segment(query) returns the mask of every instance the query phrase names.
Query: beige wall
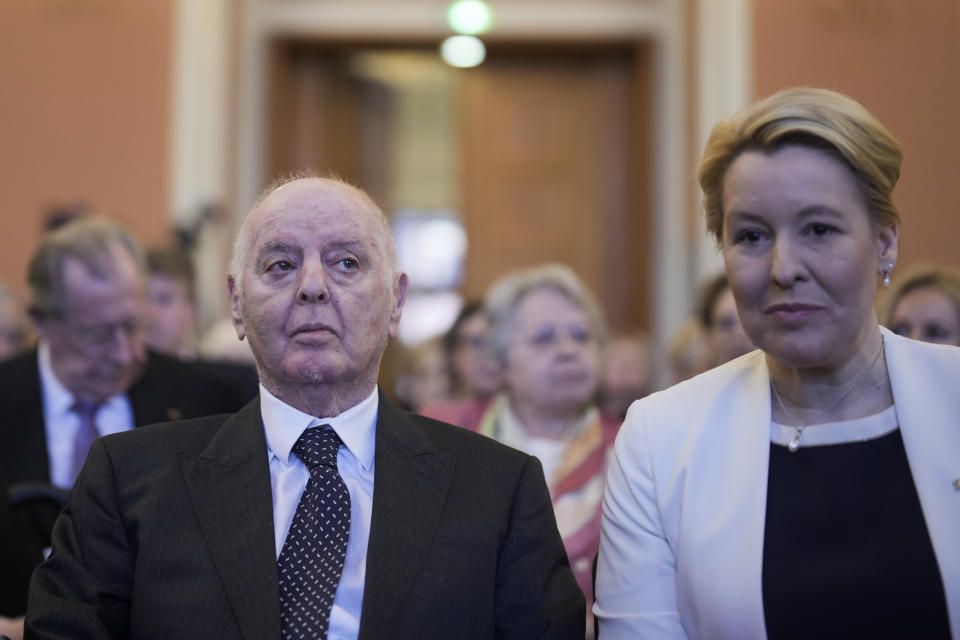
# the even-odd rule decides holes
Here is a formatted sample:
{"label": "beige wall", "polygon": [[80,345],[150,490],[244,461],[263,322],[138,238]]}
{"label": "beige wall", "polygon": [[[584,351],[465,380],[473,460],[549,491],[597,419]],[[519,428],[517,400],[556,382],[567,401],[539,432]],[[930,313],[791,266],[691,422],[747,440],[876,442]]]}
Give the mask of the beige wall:
{"label": "beige wall", "polygon": [[864,103],[900,140],[904,149],[902,176],[894,197],[902,213],[900,267],[921,260],[960,265],[957,247],[960,231],[960,163],[957,159],[960,145],[960,0],[754,0],[755,66],[755,90],[760,97],[783,87],[803,84],[823,86],[845,92]]}
{"label": "beige wall", "polygon": [[[174,0],[31,0],[0,2],[0,172],[5,195],[0,240],[0,277],[22,290],[24,263],[37,237],[42,210],[51,203],[81,200],[127,221],[146,242],[160,238],[168,222],[169,142]],[[753,0],[754,88],[759,97],[787,85],[806,83],[839,88],[868,104],[902,141],[907,154],[897,198],[906,219],[902,235],[902,264],[922,258],[957,263],[953,247],[960,227],[960,191],[950,188],[957,178],[954,149],[960,148],[960,10],[960,0]],[[683,5],[688,12],[697,4],[688,0]],[[692,15],[685,20],[692,36]],[[691,82],[690,100],[698,98]],[[687,64],[696,58],[690,49]]]}
{"label": "beige wall", "polygon": [[25,263],[38,237],[44,210],[51,204],[81,200],[129,225],[144,242],[159,240],[167,226],[168,142],[173,0],[20,0],[0,2],[0,182],[3,186],[2,231],[0,235],[0,278],[23,292]]}

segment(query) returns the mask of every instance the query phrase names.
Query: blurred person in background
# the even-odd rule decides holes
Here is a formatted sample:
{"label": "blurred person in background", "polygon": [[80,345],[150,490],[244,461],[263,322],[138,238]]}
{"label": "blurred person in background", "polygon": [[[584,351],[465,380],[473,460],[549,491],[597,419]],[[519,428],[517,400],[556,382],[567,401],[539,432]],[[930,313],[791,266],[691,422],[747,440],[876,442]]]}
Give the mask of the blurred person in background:
{"label": "blurred person in background", "polygon": [[744,640],[773,638],[960,638],[960,394],[960,351],[906,339],[878,325],[874,304],[879,281],[888,281],[898,256],[899,216],[891,195],[900,173],[901,145],[869,112],[853,100],[830,90],[799,88],[776,93],[713,127],[698,171],[708,228],[719,243],[742,325],[758,350],[633,404],[620,431],[606,484],[595,610],[603,640],[712,638]]}
{"label": "blurred person in background", "polygon": [[210,347],[210,342],[198,345],[197,308],[195,289],[195,273],[192,258],[186,250],[174,244],[150,247],[145,256],[147,269],[146,298],[150,318],[145,339],[148,349],[194,363],[196,369],[204,369],[224,378],[232,380],[235,385],[245,389],[246,400],[252,399],[258,393],[258,379],[249,345],[237,339],[231,322],[227,318],[228,328],[220,354]]}
{"label": "blurred person in background", "polygon": [[649,394],[651,390],[650,352],[648,339],[645,335],[637,333],[627,333],[611,336],[602,352],[600,368],[600,380],[597,405],[610,421],[622,422],[632,402]]}
{"label": "blurred person in background", "polygon": [[191,256],[185,251],[173,245],[150,247],[146,253],[147,273],[146,298],[151,316],[151,321],[146,334],[146,341],[149,348],[164,354],[190,359],[196,357],[197,343],[197,310],[195,302],[194,281],[195,275]]}
{"label": "blurred person in background", "polygon": [[903,273],[888,290],[882,302],[880,315],[882,324],[898,335],[927,342],[960,346],[960,271],[952,268],[929,265],[918,265]]}
{"label": "blurred person in background", "polygon": [[704,328],[708,350],[708,368],[713,368],[754,350],[754,346],[745,333],[738,314],[733,294],[726,274],[720,273],[708,281],[702,289],[699,310],[700,318]]}
{"label": "blurred person in background", "polygon": [[0,360],[4,360],[20,353],[29,348],[33,340],[33,336],[27,314],[23,304],[18,296],[6,285],[0,282]]}
{"label": "blurred person in background", "polygon": [[43,214],[41,224],[41,231],[46,232],[53,231],[74,221],[91,215],[91,208],[86,202],[80,201],[73,202],[58,203],[48,207]]}
{"label": "blurred person in background", "polygon": [[403,349],[400,355],[400,365],[395,387],[398,402],[405,410],[422,413],[421,409],[428,405],[447,402],[451,396],[451,385],[447,359],[440,336],[435,337]]}
{"label": "blurred person in background", "polygon": [[495,393],[500,389],[502,378],[500,368],[490,346],[489,333],[489,321],[482,302],[471,302],[464,306],[452,326],[442,338],[448,362],[450,379],[453,390],[453,398],[450,402],[432,403],[421,408],[420,414],[471,429],[475,429]]}
{"label": "blurred person in background", "polygon": [[668,356],[671,369],[671,383],[681,382],[707,370],[710,362],[710,353],[702,320],[699,316],[691,316],[684,322],[674,334],[668,346]]}
{"label": "blurred person in background", "polygon": [[145,267],[142,252],[132,236],[117,224],[95,217],[80,217],[43,236],[30,261],[27,274],[31,295],[29,313],[39,339],[38,347],[0,364],[0,616],[15,617],[24,614],[29,576],[50,545],[50,531],[60,506],[53,500],[22,503],[12,499],[26,483],[40,483],[62,489],[70,489],[92,443],[98,436],[156,422],[234,411],[246,402],[248,395],[232,381],[173,358],[147,351],[145,340],[149,318],[145,298]]}
{"label": "blurred person in background", "polygon": [[[493,285],[485,301],[491,324],[490,339],[503,372],[503,389],[493,400],[479,423],[478,432],[537,457],[543,466],[561,535],[574,573],[588,603],[592,602],[592,562],[599,545],[601,496],[608,453],[620,421],[607,421],[593,402],[598,386],[599,355],[606,338],[606,327],[599,307],[591,293],[568,266],[549,264],[510,273]],[[592,633],[592,616],[587,621]]]}
{"label": "blurred person in background", "polygon": [[238,340],[236,334],[232,319],[228,317],[222,317],[214,322],[202,335],[199,341],[198,350],[200,357],[209,360],[240,365],[246,367],[254,367],[255,363],[253,354],[247,342]]}

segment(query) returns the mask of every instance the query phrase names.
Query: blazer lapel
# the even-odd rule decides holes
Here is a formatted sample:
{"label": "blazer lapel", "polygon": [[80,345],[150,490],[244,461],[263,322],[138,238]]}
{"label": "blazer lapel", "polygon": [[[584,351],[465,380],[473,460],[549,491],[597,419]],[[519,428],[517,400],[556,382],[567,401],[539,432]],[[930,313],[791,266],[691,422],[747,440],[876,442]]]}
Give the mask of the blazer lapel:
{"label": "blazer lapel", "polygon": [[454,452],[438,452],[415,423],[380,393],[376,436],[375,483],[371,526],[366,567],[366,577],[359,635],[361,639],[387,638],[402,609],[434,539],[453,472],[455,460]]}
{"label": "blazer lapel", "polygon": [[756,351],[740,360],[739,373],[723,378],[723,384],[704,397],[695,422],[700,433],[691,436],[687,461],[678,468],[688,478],[681,504],[687,520],[684,547],[677,556],[692,558],[701,574],[695,584],[705,588],[693,600],[711,610],[702,617],[714,620],[716,627],[710,631],[717,638],[764,638],[766,634],[762,598],[762,556],[766,511],[766,493],[769,465],[770,429],[770,399],[769,376],[763,352]]}
{"label": "blazer lapel", "polygon": [[259,399],[255,399],[223,424],[199,457],[181,460],[189,492],[201,527],[234,613],[245,636],[251,639],[280,638],[279,588],[275,552],[271,486],[266,442],[262,426]]}
{"label": "blazer lapel", "polygon": [[882,328],[885,340],[885,352],[895,405],[906,453],[944,585],[953,636],[960,639],[960,543],[960,490],[953,485],[960,477],[960,398],[952,388],[960,376],[956,354],[943,351],[943,355],[950,355],[937,361],[923,359],[936,353],[929,347],[915,344]]}

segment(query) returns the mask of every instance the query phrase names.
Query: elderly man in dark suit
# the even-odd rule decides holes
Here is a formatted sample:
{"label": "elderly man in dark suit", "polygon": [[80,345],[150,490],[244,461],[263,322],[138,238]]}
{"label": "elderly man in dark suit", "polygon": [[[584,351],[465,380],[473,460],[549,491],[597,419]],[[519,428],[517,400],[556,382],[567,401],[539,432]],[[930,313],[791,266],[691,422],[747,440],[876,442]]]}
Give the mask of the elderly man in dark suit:
{"label": "elderly man in dark suit", "polygon": [[409,282],[397,269],[387,220],[364,192],[338,181],[312,177],[293,180],[267,192],[239,231],[228,281],[238,335],[250,341],[261,380],[260,397],[235,415],[171,423],[105,438],[95,443],[69,503],[55,526],[52,556],[33,574],[27,618],[27,638],[206,637],[229,638],[583,638],[586,607],[563,550],[538,460],[471,432],[400,411],[376,389],[377,370],[388,339],[395,336]]}
{"label": "elderly man in dark suit", "polygon": [[92,218],[75,221],[45,236],[33,254],[28,273],[31,292],[30,314],[40,339],[39,348],[0,364],[0,610],[0,631],[20,635],[6,618],[21,616],[25,610],[29,577],[50,544],[50,530],[60,506],[56,499],[42,498],[71,487],[91,443],[97,436],[155,422],[235,411],[250,400],[243,387],[210,370],[203,372],[173,359],[146,352],[144,338],[146,322],[143,258],[135,241],[124,229],[106,220]]}

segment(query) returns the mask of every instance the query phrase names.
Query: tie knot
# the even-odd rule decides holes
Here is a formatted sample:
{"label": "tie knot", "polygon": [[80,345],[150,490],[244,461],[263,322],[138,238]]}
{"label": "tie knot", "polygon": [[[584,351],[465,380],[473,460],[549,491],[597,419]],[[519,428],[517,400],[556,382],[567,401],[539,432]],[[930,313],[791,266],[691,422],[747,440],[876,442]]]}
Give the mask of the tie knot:
{"label": "tie knot", "polygon": [[308,428],[301,435],[293,447],[294,452],[311,471],[319,465],[325,465],[337,469],[337,454],[341,441],[336,432],[328,426],[323,425],[318,427]]}
{"label": "tie knot", "polygon": [[95,417],[101,405],[96,403],[82,400],[76,400],[70,410],[80,416],[82,419],[91,420]]}

